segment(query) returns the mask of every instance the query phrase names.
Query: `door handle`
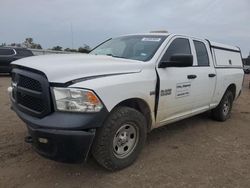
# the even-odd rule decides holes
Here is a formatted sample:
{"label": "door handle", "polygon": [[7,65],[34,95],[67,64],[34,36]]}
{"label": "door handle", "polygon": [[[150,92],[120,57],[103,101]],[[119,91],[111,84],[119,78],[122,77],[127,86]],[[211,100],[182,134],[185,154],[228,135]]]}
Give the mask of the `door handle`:
{"label": "door handle", "polygon": [[211,73],[207,75],[210,77],[215,77],[217,75],[215,74]]}
{"label": "door handle", "polygon": [[187,78],[190,79],[194,79],[198,76],[194,75],[188,75]]}

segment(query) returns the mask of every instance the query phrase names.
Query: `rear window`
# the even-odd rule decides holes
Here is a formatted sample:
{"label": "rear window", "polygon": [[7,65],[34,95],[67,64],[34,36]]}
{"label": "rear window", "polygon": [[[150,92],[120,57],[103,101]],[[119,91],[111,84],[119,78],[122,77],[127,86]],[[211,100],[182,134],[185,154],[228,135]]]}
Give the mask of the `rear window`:
{"label": "rear window", "polygon": [[0,49],[0,56],[8,56],[16,54],[15,53],[13,49]]}
{"label": "rear window", "polygon": [[16,49],[17,54],[20,56],[32,56],[33,54],[30,50],[22,49]]}

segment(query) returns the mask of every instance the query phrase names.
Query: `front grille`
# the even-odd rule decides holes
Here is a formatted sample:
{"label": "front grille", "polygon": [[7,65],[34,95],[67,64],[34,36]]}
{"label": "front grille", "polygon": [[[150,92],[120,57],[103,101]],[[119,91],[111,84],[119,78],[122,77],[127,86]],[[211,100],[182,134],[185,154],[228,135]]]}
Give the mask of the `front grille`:
{"label": "front grille", "polygon": [[28,108],[36,111],[37,112],[42,112],[45,108],[45,106],[42,99],[37,98],[24,94],[23,94],[19,92],[17,92],[17,97],[16,97],[19,104]]}
{"label": "front grille", "polygon": [[44,75],[34,72],[16,68],[14,70],[13,68],[12,79],[13,92],[12,95],[14,100],[13,102],[18,109],[23,112],[30,115],[41,118],[45,116],[51,112],[49,83],[47,79]]}
{"label": "front grille", "polygon": [[32,90],[41,92],[42,90],[41,83],[38,81],[28,77],[21,75],[19,77],[19,81],[18,85],[25,88]]}

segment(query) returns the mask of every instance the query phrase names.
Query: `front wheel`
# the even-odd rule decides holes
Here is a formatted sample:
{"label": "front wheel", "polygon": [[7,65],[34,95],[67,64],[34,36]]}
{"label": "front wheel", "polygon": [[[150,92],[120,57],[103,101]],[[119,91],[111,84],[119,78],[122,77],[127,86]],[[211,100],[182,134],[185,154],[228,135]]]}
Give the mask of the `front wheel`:
{"label": "front wheel", "polygon": [[110,170],[117,170],[122,169],[130,165],[135,161],[143,147],[144,143],[145,143],[147,131],[146,126],[146,122],[145,118],[141,113],[136,110],[132,108],[126,107],[119,107],[114,109],[102,127],[97,130],[96,137],[93,146],[92,150],[92,154],[99,164],[106,168]]}
{"label": "front wheel", "polygon": [[216,108],[212,110],[212,115],[214,119],[219,121],[223,121],[227,120],[230,116],[231,115],[231,111],[233,103],[233,94],[229,89],[224,95],[219,104]]}

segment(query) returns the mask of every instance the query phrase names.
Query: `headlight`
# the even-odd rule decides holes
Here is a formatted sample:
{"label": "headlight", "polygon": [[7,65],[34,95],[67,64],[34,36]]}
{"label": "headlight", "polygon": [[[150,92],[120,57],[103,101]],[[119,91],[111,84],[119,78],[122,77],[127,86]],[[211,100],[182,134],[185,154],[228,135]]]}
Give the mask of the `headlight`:
{"label": "headlight", "polygon": [[83,89],[73,88],[59,88],[53,87],[55,88],[52,88],[53,93],[55,102],[55,105],[58,111],[62,111],[79,112],[99,112],[103,107],[102,103],[101,102],[98,98],[92,91]]}

